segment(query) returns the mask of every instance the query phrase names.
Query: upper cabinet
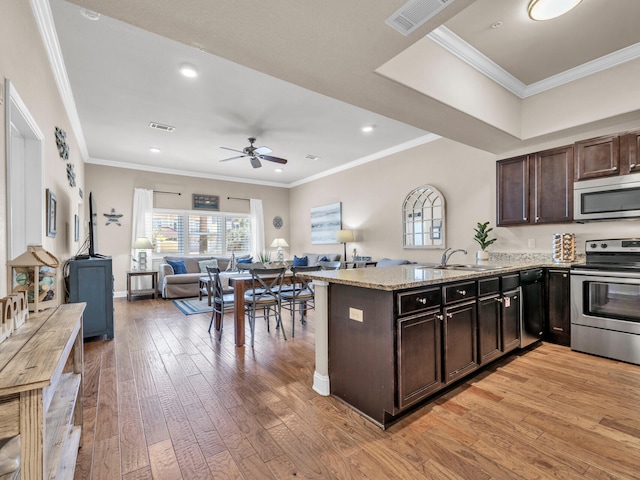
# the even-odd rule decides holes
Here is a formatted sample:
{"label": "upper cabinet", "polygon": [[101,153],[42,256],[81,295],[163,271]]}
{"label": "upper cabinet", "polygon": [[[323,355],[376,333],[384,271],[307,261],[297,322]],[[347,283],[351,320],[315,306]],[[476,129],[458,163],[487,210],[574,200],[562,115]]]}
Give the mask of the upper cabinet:
{"label": "upper cabinet", "polygon": [[609,176],[618,175],[620,171],[620,136],[607,136],[581,141],[575,143],[574,157],[575,169],[575,180],[577,181]]}
{"label": "upper cabinet", "polygon": [[635,131],[633,132],[628,132],[620,137],[620,174],[626,174],[640,172],[640,131]]}
{"label": "upper cabinet", "polygon": [[573,146],[565,146],[528,155],[497,161],[497,226],[504,226],[564,222],[570,222],[573,218]]}

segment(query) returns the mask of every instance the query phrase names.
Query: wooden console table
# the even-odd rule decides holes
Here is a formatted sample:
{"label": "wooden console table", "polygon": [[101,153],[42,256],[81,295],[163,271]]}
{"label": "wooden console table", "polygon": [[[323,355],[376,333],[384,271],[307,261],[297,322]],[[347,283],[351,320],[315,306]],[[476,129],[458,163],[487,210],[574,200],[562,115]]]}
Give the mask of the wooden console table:
{"label": "wooden console table", "polygon": [[[127,298],[130,302],[134,296],[143,296],[141,295],[153,296],[154,300],[158,298],[158,271],[148,271],[141,270],[137,271],[126,271],[127,279]],[[147,276],[151,277],[151,289],[132,289],[131,283],[132,277],[142,277]]]}
{"label": "wooden console table", "polygon": [[82,317],[86,303],[64,304],[53,310],[46,310],[35,314],[31,313],[29,319],[0,345],[0,438],[12,437],[20,433],[21,479],[26,480],[49,478],[64,479],[73,479],[78,449],[81,443],[83,415],[83,348]]}

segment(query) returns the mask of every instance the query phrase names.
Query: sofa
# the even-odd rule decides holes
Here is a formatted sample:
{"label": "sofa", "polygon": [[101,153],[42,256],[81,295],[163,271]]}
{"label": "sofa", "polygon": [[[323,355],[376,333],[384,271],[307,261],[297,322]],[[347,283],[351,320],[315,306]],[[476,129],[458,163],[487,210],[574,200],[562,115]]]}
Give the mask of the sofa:
{"label": "sofa", "polygon": [[[205,264],[199,262],[206,262],[212,260],[216,260],[217,265],[221,272],[221,279],[223,284],[223,288],[228,292],[232,291],[228,285],[228,278],[237,272],[227,271],[232,258],[228,257],[206,256],[200,256],[196,257],[188,256],[165,256],[163,263],[159,267],[159,277],[158,284],[159,292],[163,298],[168,299],[194,297],[199,295],[199,278],[207,275]],[[186,273],[176,273],[173,266],[168,262],[171,262],[181,267],[180,262],[183,262]],[[237,260],[250,257],[247,255],[234,258]]]}
{"label": "sofa", "polygon": [[[307,257],[307,266],[318,266],[320,261],[340,261],[341,257],[341,254],[325,253],[319,253],[321,254],[313,253],[304,253],[301,255],[296,255],[297,258],[300,259]],[[286,262],[293,265],[293,260]],[[321,260],[326,259],[327,260]]]}

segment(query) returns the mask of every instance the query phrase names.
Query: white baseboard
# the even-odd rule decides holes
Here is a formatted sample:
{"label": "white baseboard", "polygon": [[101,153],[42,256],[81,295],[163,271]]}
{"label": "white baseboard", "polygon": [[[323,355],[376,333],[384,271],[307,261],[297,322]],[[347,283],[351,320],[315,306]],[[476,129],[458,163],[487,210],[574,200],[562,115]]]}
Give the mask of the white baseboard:
{"label": "white baseboard", "polygon": [[314,372],[314,381],[312,389],[322,396],[330,396],[330,381],[328,376],[319,374],[318,372]]}

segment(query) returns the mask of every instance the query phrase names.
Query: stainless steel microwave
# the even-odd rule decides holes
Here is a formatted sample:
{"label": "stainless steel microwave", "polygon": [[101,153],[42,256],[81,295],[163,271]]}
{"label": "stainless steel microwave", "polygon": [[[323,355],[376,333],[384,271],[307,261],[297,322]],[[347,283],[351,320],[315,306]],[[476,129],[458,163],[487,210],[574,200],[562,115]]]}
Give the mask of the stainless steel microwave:
{"label": "stainless steel microwave", "polygon": [[574,183],[574,220],[579,221],[624,219],[628,218],[640,217],[640,174],[607,177],[577,182]]}

